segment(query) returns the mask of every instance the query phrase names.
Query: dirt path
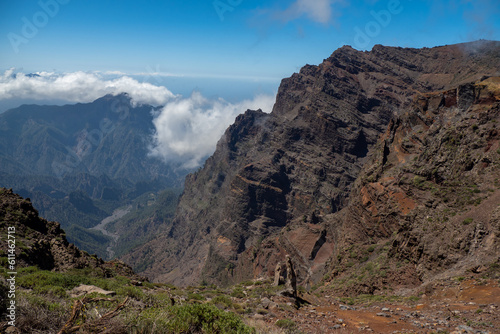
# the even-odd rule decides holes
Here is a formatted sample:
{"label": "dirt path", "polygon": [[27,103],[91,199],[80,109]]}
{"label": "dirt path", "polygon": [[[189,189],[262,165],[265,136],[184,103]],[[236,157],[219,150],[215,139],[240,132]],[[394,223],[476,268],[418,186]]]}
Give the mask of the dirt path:
{"label": "dirt path", "polygon": [[290,306],[286,306],[286,299],[279,297],[272,298],[277,304],[285,306],[271,309],[264,315],[258,314],[253,317],[265,326],[269,327],[274,325],[278,319],[288,319],[294,322],[301,333],[377,333],[392,334],[413,333],[468,334],[489,334],[500,333],[500,286],[498,280],[480,280],[450,281],[444,281],[434,287],[434,291],[428,295],[423,295],[416,301],[384,302],[364,303],[352,305],[347,305],[332,296],[323,296],[319,298],[312,295],[304,296],[306,300],[310,298],[311,304],[295,310]]}
{"label": "dirt path", "polygon": [[112,215],[105,218],[97,225],[91,228],[92,230],[96,230],[111,238],[113,240],[107,248],[107,254],[109,259],[113,258],[115,253],[113,250],[113,248],[116,244],[119,238],[119,233],[112,233],[106,230],[106,226],[111,223],[121,218],[131,211],[131,206],[124,208],[119,208],[115,210]]}

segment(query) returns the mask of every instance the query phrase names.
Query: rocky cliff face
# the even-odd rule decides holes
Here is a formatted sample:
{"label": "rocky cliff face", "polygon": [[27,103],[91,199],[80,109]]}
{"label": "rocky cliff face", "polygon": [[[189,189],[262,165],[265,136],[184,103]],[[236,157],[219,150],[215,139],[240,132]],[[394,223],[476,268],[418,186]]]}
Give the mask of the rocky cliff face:
{"label": "rocky cliff face", "polygon": [[371,151],[371,155],[355,183],[348,206],[338,213],[324,217],[336,246],[326,271],[336,278],[332,283],[345,293],[352,292],[372,293],[384,287],[411,287],[434,279],[458,276],[468,271],[479,273],[493,270],[500,259],[500,133],[497,126],[500,121],[500,77],[492,77],[479,82],[461,85],[454,89],[416,95],[411,106],[401,115],[391,121],[385,133]]}
{"label": "rocky cliff face", "polygon": [[[220,141],[214,154],[200,171],[187,177],[185,189],[169,231],[123,258],[133,264],[144,262],[144,255],[153,260],[144,273],[158,280],[182,284],[190,284],[205,280],[224,284],[263,274],[271,274],[277,262],[290,254],[302,283],[316,281],[339,263],[351,264],[342,258],[349,245],[361,246],[370,240],[365,229],[374,230],[373,243],[397,232],[400,236],[399,245],[405,245],[404,228],[394,223],[384,223],[380,229],[377,222],[358,228],[367,218],[362,218],[359,201],[379,188],[361,187],[360,174],[367,158],[373,166],[368,153],[374,148],[379,149],[380,143],[374,146],[387,127],[394,129],[400,117],[428,99],[426,110],[438,111],[441,106],[425,94],[440,90],[447,91],[461,84],[478,80],[483,76],[497,73],[500,63],[500,42],[479,42],[429,49],[407,49],[376,46],[369,52],[359,52],[347,46],[337,50],[319,66],[305,66],[301,71],[282,81],[272,114],[250,110],[239,116]],[[469,99],[458,99],[454,108],[462,108],[475,103],[475,90],[460,88],[457,94]],[[388,142],[382,149],[387,163],[393,153]],[[376,213],[392,219],[391,214],[384,211],[368,212],[371,220]],[[408,200],[408,213],[419,204]],[[395,192],[389,195],[406,201],[407,197]],[[453,98],[446,95],[443,103],[447,107]]]}

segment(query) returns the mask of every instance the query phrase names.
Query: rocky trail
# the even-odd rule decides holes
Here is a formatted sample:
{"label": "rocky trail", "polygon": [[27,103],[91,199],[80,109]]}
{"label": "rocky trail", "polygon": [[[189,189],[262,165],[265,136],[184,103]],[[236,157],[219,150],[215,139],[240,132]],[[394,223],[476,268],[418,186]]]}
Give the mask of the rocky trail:
{"label": "rocky trail", "polygon": [[[283,297],[276,297],[262,304],[267,307],[268,313],[254,315],[253,319],[263,327],[275,325],[279,319],[288,319],[294,323],[295,328],[289,328],[287,332],[298,333],[441,333],[500,333],[500,317],[499,313],[500,295],[500,286],[498,280],[468,279],[456,278],[437,283],[425,293],[421,292],[419,296],[395,298],[376,296],[362,296],[356,299],[341,298],[325,295],[318,297],[313,294],[307,294],[302,297],[310,303],[295,309],[292,302]],[[376,301],[386,298],[390,301]]]}

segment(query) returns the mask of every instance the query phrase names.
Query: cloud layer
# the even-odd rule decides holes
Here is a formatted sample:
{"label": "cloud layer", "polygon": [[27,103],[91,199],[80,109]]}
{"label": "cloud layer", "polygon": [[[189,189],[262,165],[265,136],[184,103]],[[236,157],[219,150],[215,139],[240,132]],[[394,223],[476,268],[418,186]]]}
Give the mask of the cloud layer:
{"label": "cloud layer", "polygon": [[245,100],[236,104],[228,103],[222,99],[210,100],[195,92],[188,98],[180,98],[167,103],[154,120],[156,131],[151,149],[151,155],[170,161],[180,162],[184,168],[193,168],[199,166],[205,158],[214,152],[216,144],[228,126],[233,123],[237,115],[249,109],[261,109],[266,112],[270,112],[275,101],[275,96],[263,95],[258,96],[251,100]]}
{"label": "cloud layer", "polygon": [[90,102],[107,94],[111,94],[115,95],[123,92],[127,92],[131,96],[134,103],[142,104],[163,105],[176,96],[166,88],[161,86],[156,86],[149,83],[140,82],[127,76],[121,76],[115,79],[106,79],[95,73],[77,72],[61,74],[57,74],[45,72],[40,72],[28,75],[21,73],[15,73],[13,69],[0,74],[0,100],[7,99],[64,100],[71,102]]}
{"label": "cloud layer", "polygon": [[312,21],[320,23],[325,24],[330,22],[332,18],[332,5],[336,2],[340,2],[337,0],[295,0],[287,9],[275,13],[275,18],[282,20],[286,22],[294,20],[300,17],[305,16]]}
{"label": "cloud layer", "polygon": [[275,96],[265,95],[260,95],[251,100],[245,100],[238,103],[230,103],[222,99],[207,99],[197,92],[186,98],[172,94],[167,88],[148,83],[140,82],[121,73],[105,73],[105,75],[121,75],[117,78],[107,80],[99,73],[78,72],[61,74],[42,72],[31,74],[15,73],[13,69],[0,74],[0,100],[16,99],[43,100],[53,100],[84,103],[93,101],[107,94],[115,95],[124,92],[128,93],[134,103],[158,106],[164,107],[156,113],[153,121],[156,131],[152,136],[149,148],[151,156],[158,157],[168,163],[181,164],[183,168],[193,168],[199,166],[205,158],[214,152],[215,146],[227,127],[234,122],[236,116],[248,109],[261,109],[266,112],[270,112],[274,104]]}
{"label": "cloud layer", "polygon": [[233,123],[236,116],[248,109],[261,109],[266,112],[271,112],[276,96],[260,95],[251,100],[245,100],[234,104],[221,99],[207,99],[197,92],[186,98],[171,93],[167,88],[147,83],[143,83],[117,72],[104,74],[111,75],[121,75],[114,79],[106,79],[99,73],[78,72],[62,74],[43,72],[32,74],[14,73],[14,70],[9,70],[0,75],[0,101],[10,99],[53,100],[84,103],[93,101],[107,94],[117,94],[125,92],[131,96],[133,103],[163,106],[154,116],[154,122],[155,132],[152,136],[149,148],[151,155],[162,159],[167,163],[179,164],[184,168],[193,168],[199,166],[205,158],[214,152],[216,144],[228,126]]}

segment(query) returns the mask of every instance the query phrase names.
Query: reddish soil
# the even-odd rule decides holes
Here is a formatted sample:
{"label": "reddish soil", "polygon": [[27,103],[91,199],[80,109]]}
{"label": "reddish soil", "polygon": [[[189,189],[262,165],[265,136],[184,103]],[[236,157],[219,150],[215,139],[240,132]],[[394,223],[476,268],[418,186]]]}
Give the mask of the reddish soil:
{"label": "reddish soil", "polygon": [[[318,297],[309,295],[303,297],[312,303],[295,310],[289,303],[288,308],[279,307],[269,310],[268,314],[258,316],[269,325],[275,324],[278,319],[289,319],[295,322],[299,331],[305,333],[455,333],[500,333],[500,286],[498,280],[465,280],[461,282],[450,280],[435,285],[434,291],[427,295],[423,294],[418,300],[409,300],[394,302],[355,303],[349,306],[333,296]],[[286,305],[286,300],[277,297],[274,301],[281,305]]]}

